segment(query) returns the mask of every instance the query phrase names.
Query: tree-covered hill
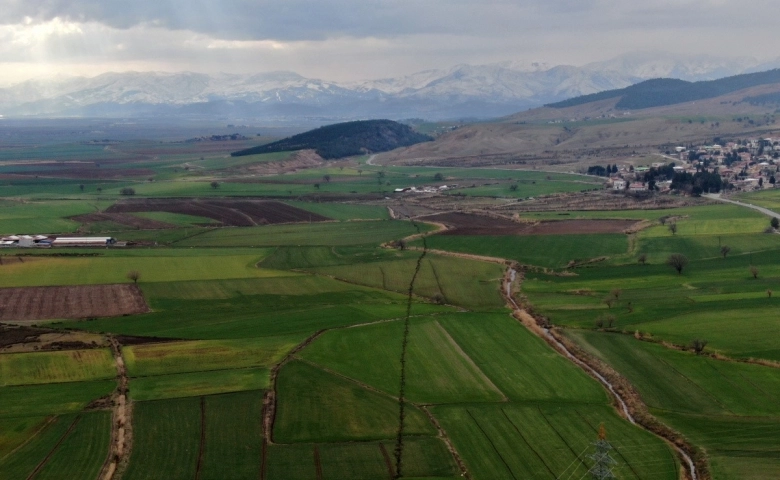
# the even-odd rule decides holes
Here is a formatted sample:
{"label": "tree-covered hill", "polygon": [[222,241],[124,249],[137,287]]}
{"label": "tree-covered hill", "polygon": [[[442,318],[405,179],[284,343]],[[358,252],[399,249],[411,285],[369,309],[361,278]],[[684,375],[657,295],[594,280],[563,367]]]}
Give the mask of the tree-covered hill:
{"label": "tree-covered hill", "polygon": [[308,149],[314,149],[323,159],[332,159],[369,153],[388,151],[397,148],[432,140],[429,136],[414,131],[409,126],[388,120],[369,120],[348,122],[325,126],[268,144],[234,152],[232,156],[241,156],[275,152]]}
{"label": "tree-covered hill", "polygon": [[615,107],[621,109],[640,109],[670,105],[699,100],[713,98],[756,86],[776,83],[780,83],[780,68],[770,71],[740,75],[709,81],[690,82],[673,79],[657,79],[649,80],[621,89],[606,91],[574,98],[560,102],[544,105],[553,108],[563,108],[576,106],[598,101],[621,97]]}

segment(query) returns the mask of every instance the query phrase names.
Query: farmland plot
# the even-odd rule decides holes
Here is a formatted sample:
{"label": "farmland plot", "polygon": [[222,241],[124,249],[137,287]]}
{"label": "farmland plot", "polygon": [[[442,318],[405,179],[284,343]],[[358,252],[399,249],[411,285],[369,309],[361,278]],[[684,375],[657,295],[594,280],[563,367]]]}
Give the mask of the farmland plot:
{"label": "farmland plot", "polygon": [[119,285],[101,285],[79,286],[8,288],[0,288],[0,304],[4,307],[0,312],[0,321],[14,321],[71,318],[107,317],[143,313],[149,311],[140,289],[133,285]]}
{"label": "farmland plot", "polygon": [[113,378],[116,374],[111,355],[107,349],[94,349],[92,350],[72,350],[57,352],[44,352],[5,354],[0,355],[0,387],[37,384],[86,381]]}

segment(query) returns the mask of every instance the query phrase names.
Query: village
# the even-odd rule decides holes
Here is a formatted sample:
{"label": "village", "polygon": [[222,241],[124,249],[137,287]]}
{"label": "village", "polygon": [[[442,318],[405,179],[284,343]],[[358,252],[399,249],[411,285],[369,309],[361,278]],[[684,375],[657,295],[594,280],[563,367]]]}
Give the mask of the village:
{"label": "village", "polygon": [[656,155],[666,160],[655,162],[648,166],[635,166],[630,164],[590,167],[586,173],[607,176],[606,187],[616,191],[642,192],[655,191],[662,193],[677,191],[694,194],[736,191],[752,191],[775,188],[776,184],[776,176],[780,170],[780,139],[764,138],[728,142],[723,145],[716,143],[710,145],[688,146],[679,146]]}

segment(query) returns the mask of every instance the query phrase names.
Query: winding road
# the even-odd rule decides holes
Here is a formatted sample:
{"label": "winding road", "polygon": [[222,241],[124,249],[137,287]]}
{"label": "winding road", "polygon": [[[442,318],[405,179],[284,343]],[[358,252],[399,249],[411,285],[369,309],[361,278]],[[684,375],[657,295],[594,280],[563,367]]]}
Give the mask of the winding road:
{"label": "winding road", "polygon": [[756,210],[770,217],[780,219],[780,214],[766,208],[746,203],[724,198],[721,197],[720,194],[704,194],[703,196],[710,199],[718,201],[725,202]]}

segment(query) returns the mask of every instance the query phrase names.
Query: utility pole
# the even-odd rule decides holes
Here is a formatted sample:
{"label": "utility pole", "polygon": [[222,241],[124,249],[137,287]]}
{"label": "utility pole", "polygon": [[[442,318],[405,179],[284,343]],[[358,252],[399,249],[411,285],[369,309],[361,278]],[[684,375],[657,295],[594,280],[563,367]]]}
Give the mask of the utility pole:
{"label": "utility pole", "polygon": [[612,472],[612,468],[617,462],[611,458],[609,453],[612,447],[606,439],[606,432],[603,424],[601,424],[599,430],[599,438],[594,444],[596,452],[588,457],[594,461],[594,464],[589,471],[593,480],[598,480],[617,479]]}

